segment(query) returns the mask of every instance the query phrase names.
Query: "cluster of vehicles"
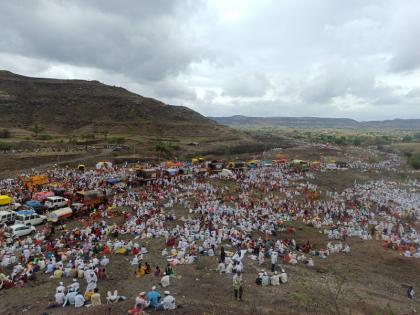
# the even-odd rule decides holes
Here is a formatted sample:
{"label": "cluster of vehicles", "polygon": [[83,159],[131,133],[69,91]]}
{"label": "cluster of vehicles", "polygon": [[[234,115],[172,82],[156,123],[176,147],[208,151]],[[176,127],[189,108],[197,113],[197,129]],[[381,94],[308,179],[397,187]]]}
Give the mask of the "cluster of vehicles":
{"label": "cluster of vehicles", "polygon": [[103,197],[99,191],[85,191],[83,192],[78,192],[75,197],[77,202],[73,202],[69,199],[58,195],[49,195],[53,192],[45,192],[33,194],[34,199],[27,201],[23,204],[15,203],[11,197],[0,194],[0,226],[8,225],[5,232],[6,237],[12,238],[29,235],[35,231],[35,226],[49,222],[56,223],[72,216],[83,207],[95,206],[103,201]]}

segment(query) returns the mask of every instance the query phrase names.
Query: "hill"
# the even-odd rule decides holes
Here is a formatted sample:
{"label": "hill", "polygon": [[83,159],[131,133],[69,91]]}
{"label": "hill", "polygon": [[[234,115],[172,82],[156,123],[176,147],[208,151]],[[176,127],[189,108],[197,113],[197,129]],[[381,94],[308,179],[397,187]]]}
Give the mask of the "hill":
{"label": "hill", "polygon": [[232,136],[238,136],[238,132],[222,126],[192,110],[182,106],[171,106],[154,99],[141,96],[128,91],[123,88],[103,84],[97,81],[44,79],[45,78],[34,78],[17,75],[7,71],[0,71],[0,126],[7,127],[29,128],[35,124],[42,124],[45,128],[59,133],[92,132],[100,130],[123,134],[137,134],[149,136],[204,136],[208,137],[228,134]]}
{"label": "hill", "polygon": [[212,119],[221,124],[237,128],[277,128],[281,127],[302,128],[332,128],[355,129],[391,129],[414,130],[420,130],[420,119],[399,119],[380,121],[373,121],[359,122],[353,119],[341,118],[329,118],[307,117],[251,117],[236,115],[237,116],[225,117],[213,117]]}

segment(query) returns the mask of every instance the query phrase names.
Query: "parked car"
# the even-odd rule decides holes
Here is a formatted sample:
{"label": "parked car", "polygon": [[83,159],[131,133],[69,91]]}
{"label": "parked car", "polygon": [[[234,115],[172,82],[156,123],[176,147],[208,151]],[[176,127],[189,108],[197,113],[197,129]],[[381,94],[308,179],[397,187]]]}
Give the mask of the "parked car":
{"label": "parked car", "polygon": [[44,214],[48,209],[47,207],[38,201],[33,200],[28,200],[22,207],[21,206],[19,210],[29,210],[33,209],[36,212],[40,214]]}
{"label": "parked car", "polygon": [[9,238],[14,238],[28,235],[36,231],[36,229],[34,226],[30,226],[22,224],[15,224],[8,227],[6,233],[5,231],[5,236]]}
{"label": "parked car", "polygon": [[14,222],[16,217],[16,213],[12,211],[0,211],[0,225],[7,224],[15,223]]}
{"label": "parked car", "polygon": [[56,210],[53,211],[48,214],[48,222],[51,222],[56,223],[72,216],[73,216],[73,210],[69,207],[65,207],[67,208],[63,208]]}
{"label": "parked car", "polygon": [[46,216],[37,214],[34,210],[22,210],[24,211],[20,211],[16,212],[16,217],[15,222],[16,224],[31,225],[36,225],[44,223],[48,220]]}
{"label": "parked car", "polygon": [[53,197],[48,197],[45,201],[45,203],[44,203],[47,208],[51,210],[52,209],[57,209],[68,206],[68,204],[69,200],[63,197],[59,196],[51,196]]}

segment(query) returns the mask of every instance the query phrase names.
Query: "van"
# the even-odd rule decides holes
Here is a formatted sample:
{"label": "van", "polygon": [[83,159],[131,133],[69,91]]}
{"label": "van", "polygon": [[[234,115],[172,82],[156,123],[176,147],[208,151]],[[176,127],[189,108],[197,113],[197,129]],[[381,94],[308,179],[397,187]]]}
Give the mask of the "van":
{"label": "van", "polygon": [[59,221],[63,220],[72,216],[73,214],[73,210],[69,207],[65,207],[67,208],[63,208],[50,212],[48,215],[48,222],[53,222],[55,223]]}
{"label": "van", "polygon": [[68,203],[69,200],[63,197],[59,196],[54,196],[46,198],[45,203],[44,203],[47,208],[51,210],[52,209],[56,209],[60,208],[65,207],[69,204]]}
{"label": "van", "polygon": [[25,211],[20,211],[16,212],[16,217],[15,224],[34,225],[38,225],[46,222],[47,218],[46,216],[37,214],[35,211],[31,210],[23,210]]}
{"label": "van", "polygon": [[5,233],[5,236],[9,238],[16,238],[32,234],[33,233],[36,231],[35,227],[22,224],[15,224],[8,227]]}
{"label": "van", "polygon": [[1,225],[5,224],[9,224],[14,222],[16,217],[16,213],[11,211],[0,211],[0,223]]}

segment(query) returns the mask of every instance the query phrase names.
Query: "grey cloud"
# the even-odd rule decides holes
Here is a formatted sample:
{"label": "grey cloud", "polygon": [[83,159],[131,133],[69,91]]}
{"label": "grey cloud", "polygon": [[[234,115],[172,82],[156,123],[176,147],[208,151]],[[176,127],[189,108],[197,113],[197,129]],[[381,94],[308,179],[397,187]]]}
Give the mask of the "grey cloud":
{"label": "grey cloud", "polygon": [[227,82],[226,86],[223,91],[222,96],[238,97],[261,97],[265,95],[270,88],[271,84],[268,78],[263,74],[256,73],[258,74],[245,74],[239,77],[233,78]]}
{"label": "grey cloud", "polygon": [[186,86],[174,80],[172,81],[166,81],[155,84],[154,89],[154,94],[162,98],[169,100],[173,99],[180,100],[193,101],[197,99],[197,96],[195,90]]}
{"label": "grey cloud", "polygon": [[116,6],[114,1],[89,1],[63,2],[59,1],[5,2],[0,3],[0,51],[30,57],[81,66],[95,67],[118,73],[122,73],[140,81],[157,81],[185,71],[192,62],[198,62],[203,59],[205,49],[188,30],[189,24],[188,14],[199,7],[199,2],[182,1],[124,1]]}
{"label": "grey cloud", "polygon": [[206,115],[244,114],[261,116],[281,115],[353,117],[359,119],[376,119],[397,117],[410,113],[411,117],[420,117],[418,106],[419,91],[410,87],[417,86],[420,73],[420,59],[417,55],[420,50],[420,3],[416,0],[364,0],[344,1],[324,0],[245,1],[234,8],[237,18],[229,19],[230,12],[223,12],[227,0],[123,0],[116,2],[111,0],[70,1],[52,0],[16,1],[0,1],[0,67],[26,75],[89,79],[96,79],[106,83],[125,87],[145,96],[155,97],[171,104],[186,104]]}

